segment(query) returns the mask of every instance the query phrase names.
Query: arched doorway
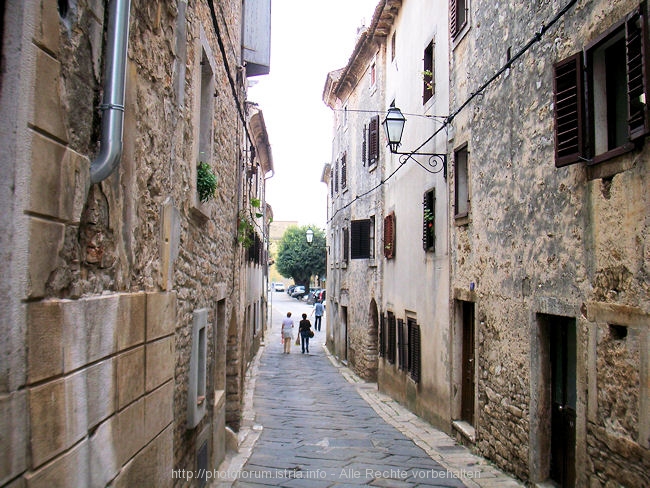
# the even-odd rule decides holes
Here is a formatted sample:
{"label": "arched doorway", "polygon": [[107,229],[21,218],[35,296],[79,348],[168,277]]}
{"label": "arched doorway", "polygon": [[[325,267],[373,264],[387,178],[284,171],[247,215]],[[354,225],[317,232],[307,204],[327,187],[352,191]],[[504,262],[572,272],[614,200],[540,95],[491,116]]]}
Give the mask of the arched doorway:
{"label": "arched doorway", "polygon": [[374,298],[370,302],[368,318],[368,327],[366,351],[367,356],[366,360],[368,365],[367,369],[368,373],[367,381],[377,382],[378,361],[379,327],[379,316],[377,304]]}

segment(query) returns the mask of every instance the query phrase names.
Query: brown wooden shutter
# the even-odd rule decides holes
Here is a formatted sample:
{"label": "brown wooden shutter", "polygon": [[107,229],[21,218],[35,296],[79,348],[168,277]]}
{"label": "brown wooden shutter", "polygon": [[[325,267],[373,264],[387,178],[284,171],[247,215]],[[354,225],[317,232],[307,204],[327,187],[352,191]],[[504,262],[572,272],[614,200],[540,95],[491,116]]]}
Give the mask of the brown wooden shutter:
{"label": "brown wooden shutter", "polygon": [[450,0],[449,14],[450,28],[450,34],[452,39],[455,38],[458,33],[457,30],[457,0]]}
{"label": "brown wooden shutter", "polygon": [[583,69],[583,59],[581,53],[576,54],[559,62],[554,65],[555,138],[555,160],[556,168],[579,162],[582,155],[584,145],[583,134],[583,114],[584,100],[582,79]]}
{"label": "brown wooden shutter", "polygon": [[379,116],[375,116],[371,118],[369,126],[369,141],[368,156],[369,164],[373,164],[377,162],[379,155]]}
{"label": "brown wooden shutter", "polygon": [[647,98],[647,73],[646,69],[647,29],[647,22],[644,2],[636,11],[628,15],[625,23],[626,29],[626,50],[627,76],[628,84],[627,88],[628,102],[628,127],[630,140],[634,141],[644,136],[648,133],[650,125],[648,119]]}
{"label": "brown wooden shutter", "polygon": [[384,218],[384,238],[383,242],[384,250],[384,255],[387,259],[391,259],[395,257],[395,216],[392,212]]}

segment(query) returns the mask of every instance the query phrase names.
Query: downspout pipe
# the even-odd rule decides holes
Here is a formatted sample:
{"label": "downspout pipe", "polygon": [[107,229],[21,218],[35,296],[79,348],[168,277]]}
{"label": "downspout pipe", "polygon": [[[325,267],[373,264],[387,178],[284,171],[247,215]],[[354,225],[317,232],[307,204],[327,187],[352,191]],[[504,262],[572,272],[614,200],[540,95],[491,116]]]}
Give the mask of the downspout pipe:
{"label": "downspout pipe", "polygon": [[102,111],[101,140],[100,150],[90,167],[90,180],[92,184],[98,183],[109,177],[118,166],[121,158],[123,145],[123,129],[126,76],[126,64],[128,45],[130,0],[109,0],[109,22],[107,30],[107,40],[105,56],[105,71],[102,103],[100,107]]}

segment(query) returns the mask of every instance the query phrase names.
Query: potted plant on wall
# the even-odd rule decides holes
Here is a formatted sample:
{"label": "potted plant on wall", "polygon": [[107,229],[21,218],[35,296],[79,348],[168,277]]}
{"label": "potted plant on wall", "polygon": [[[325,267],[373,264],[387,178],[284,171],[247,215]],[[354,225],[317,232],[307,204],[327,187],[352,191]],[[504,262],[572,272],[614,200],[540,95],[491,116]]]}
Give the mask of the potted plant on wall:
{"label": "potted plant on wall", "polygon": [[197,169],[197,190],[200,202],[205,203],[214,198],[217,185],[217,178],[210,165],[204,162],[199,162]]}

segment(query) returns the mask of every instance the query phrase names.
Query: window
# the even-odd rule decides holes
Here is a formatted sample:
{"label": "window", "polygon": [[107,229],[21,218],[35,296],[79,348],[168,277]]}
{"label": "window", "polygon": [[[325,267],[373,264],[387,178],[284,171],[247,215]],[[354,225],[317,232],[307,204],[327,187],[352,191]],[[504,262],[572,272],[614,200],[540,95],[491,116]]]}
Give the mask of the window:
{"label": "window", "polygon": [[370,225],[368,237],[369,243],[369,258],[374,260],[375,256],[375,217],[374,215],[370,217]]}
{"label": "window", "polygon": [[421,340],[420,327],[415,319],[408,317],[408,371],[412,379],[418,384],[420,380],[421,364]]}
{"label": "window", "polygon": [[344,153],[341,158],[341,188],[344,189],[347,187],[347,157],[346,153]]}
{"label": "window", "polygon": [[376,87],[376,61],[373,60],[373,61],[370,66],[369,71],[369,86],[370,90],[374,90]]}
{"label": "window", "polygon": [[339,186],[338,167],[338,161],[335,161],[334,172],[334,190],[337,194],[339,190]]}
{"label": "window", "polygon": [[398,369],[406,371],[408,368],[408,338],[404,321],[401,319],[397,319],[397,337],[398,359]]}
{"label": "window", "polygon": [[349,259],[349,251],[350,247],[349,242],[350,241],[349,236],[349,230],[348,228],[344,228],[342,232],[342,236],[343,256],[343,261],[344,263],[348,263]]}
{"label": "window", "polygon": [[394,364],[396,357],[396,320],[393,312],[388,311],[387,316],[387,331],[386,356],[390,364]]}
{"label": "window", "polygon": [[649,127],[646,100],[646,52],[647,22],[644,9],[640,7],[633,12],[585,49],[584,53],[577,53],[555,64],[554,69],[555,135],[555,165],[559,167],[583,161],[594,164],[613,158],[633,149],[635,141],[640,141],[648,132]]}
{"label": "window", "polygon": [[368,150],[368,160],[370,166],[378,162],[379,156],[379,128],[380,124],[378,115],[371,118],[369,123],[368,136],[369,145]]}
{"label": "window", "polygon": [[379,356],[383,358],[386,354],[386,346],[387,340],[386,333],[387,335],[386,326],[386,320],[384,315],[382,314],[380,318],[379,341]]}
{"label": "window", "polygon": [[432,98],[435,93],[435,89],[434,46],[433,39],[426,48],[424,52],[423,65],[423,103],[425,103]]}
{"label": "window", "polygon": [[458,218],[467,216],[469,212],[469,199],[468,156],[467,143],[454,152],[454,158],[455,200],[455,217]]}
{"label": "window", "polygon": [[384,218],[384,237],[383,239],[384,255],[387,259],[391,259],[395,257],[395,214],[392,212]]}
{"label": "window", "polygon": [[[371,239],[370,237],[371,229],[374,234],[374,227],[372,219],[366,219],[364,220],[360,220],[352,221],[350,230],[351,236],[350,255],[351,259],[366,259],[371,258],[375,251],[371,252]],[[374,235],[372,240],[374,245]]]}
{"label": "window", "polygon": [[396,54],[396,32],[394,32],[391,39],[391,61],[394,61]]}
{"label": "window", "polygon": [[450,0],[450,32],[452,39],[456,37],[460,33],[467,23],[467,10],[468,12],[467,4],[468,0]]}
{"label": "window", "polygon": [[424,194],[423,203],[423,234],[422,238],[423,244],[424,251],[435,251],[435,189],[431,189]]}

